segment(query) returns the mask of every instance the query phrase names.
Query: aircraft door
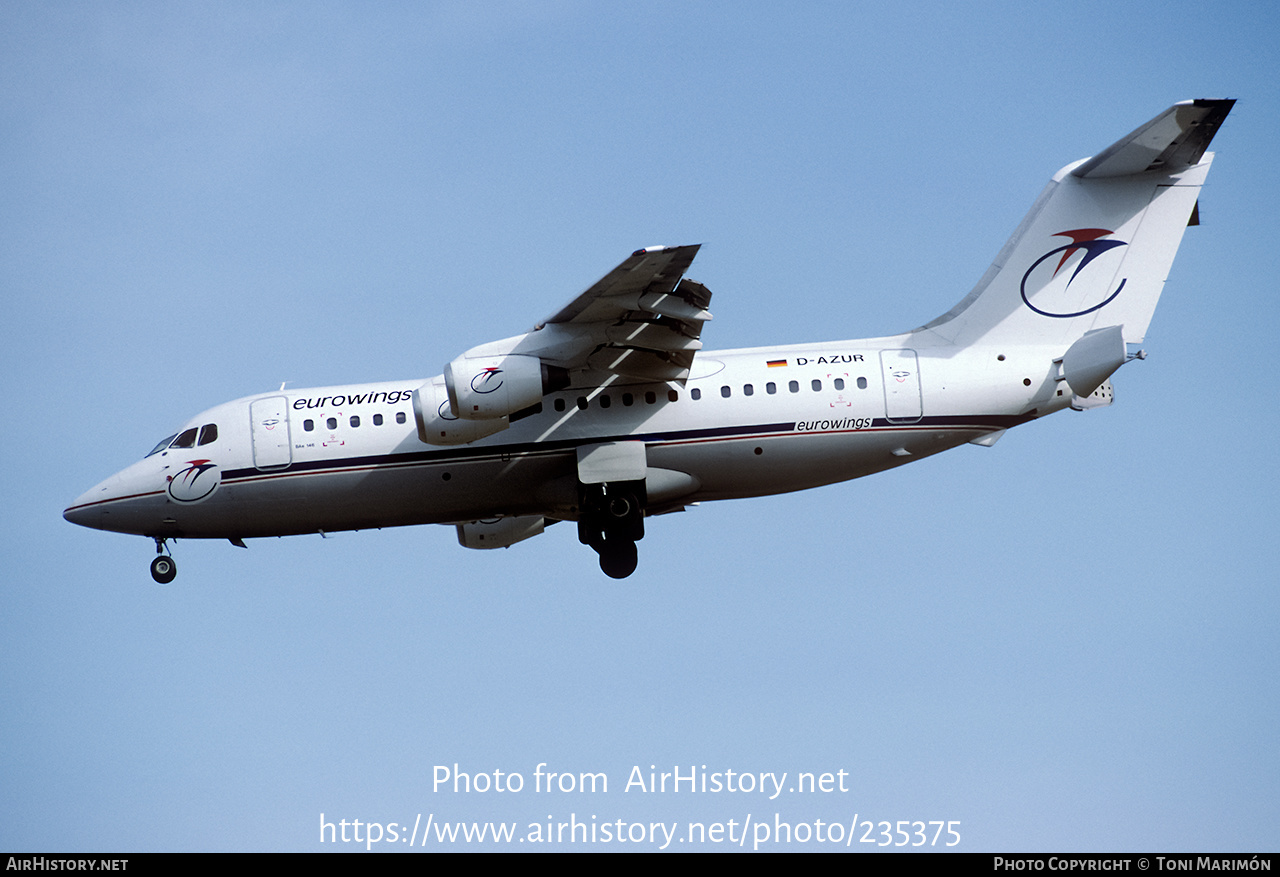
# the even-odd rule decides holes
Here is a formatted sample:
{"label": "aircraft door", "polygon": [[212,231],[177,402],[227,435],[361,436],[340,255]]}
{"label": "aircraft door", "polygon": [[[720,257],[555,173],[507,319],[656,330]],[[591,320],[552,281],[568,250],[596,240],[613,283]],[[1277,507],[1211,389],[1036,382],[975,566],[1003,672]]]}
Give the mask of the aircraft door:
{"label": "aircraft door", "polygon": [[276,469],[288,466],[291,461],[291,444],[287,411],[287,399],[283,395],[255,400],[250,406],[252,448],[255,466],[260,469]]}
{"label": "aircraft door", "polygon": [[911,423],[919,421],[922,416],[922,398],[917,353],[910,349],[896,350],[882,350],[880,354],[885,395],[887,421],[893,423]]}

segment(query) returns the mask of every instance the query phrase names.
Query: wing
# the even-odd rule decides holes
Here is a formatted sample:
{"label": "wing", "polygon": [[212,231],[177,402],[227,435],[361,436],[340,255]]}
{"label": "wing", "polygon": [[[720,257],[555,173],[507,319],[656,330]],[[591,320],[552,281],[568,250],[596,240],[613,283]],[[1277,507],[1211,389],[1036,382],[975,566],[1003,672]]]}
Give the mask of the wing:
{"label": "wing", "polygon": [[652,247],[637,251],[560,311],[528,333],[471,348],[445,366],[444,373],[415,391],[414,402],[421,441],[437,444],[464,444],[505,429],[513,421],[538,410],[547,392],[571,386],[588,390],[616,383],[687,381],[704,323],[712,317],[705,309],[712,295],[703,285],[682,278],[700,246]]}
{"label": "wing", "polygon": [[700,331],[711,315],[706,309],[712,294],[701,284],[682,278],[701,245],[640,249],[509,349],[513,353],[537,355],[544,363],[576,373],[574,383],[604,383],[612,376],[636,380],[683,381],[688,377],[696,350],[701,349]]}

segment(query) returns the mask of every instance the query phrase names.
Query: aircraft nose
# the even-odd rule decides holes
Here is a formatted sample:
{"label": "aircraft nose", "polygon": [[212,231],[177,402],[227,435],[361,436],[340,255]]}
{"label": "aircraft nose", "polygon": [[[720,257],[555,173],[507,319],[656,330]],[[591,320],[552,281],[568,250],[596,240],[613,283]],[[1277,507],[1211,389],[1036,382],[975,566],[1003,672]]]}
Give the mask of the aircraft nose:
{"label": "aircraft nose", "polygon": [[64,519],[74,524],[97,529],[104,529],[104,503],[118,495],[121,475],[117,473],[79,496],[63,512]]}
{"label": "aircraft nose", "polygon": [[102,514],[91,507],[82,506],[78,501],[63,511],[63,518],[74,524],[89,527],[94,527],[96,521],[100,520]]}

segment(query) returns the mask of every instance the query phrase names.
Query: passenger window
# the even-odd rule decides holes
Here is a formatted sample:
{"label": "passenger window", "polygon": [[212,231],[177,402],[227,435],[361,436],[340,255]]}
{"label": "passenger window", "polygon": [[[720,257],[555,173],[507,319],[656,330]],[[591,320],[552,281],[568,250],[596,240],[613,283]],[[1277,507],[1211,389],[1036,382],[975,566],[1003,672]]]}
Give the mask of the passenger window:
{"label": "passenger window", "polygon": [[674,402],[678,401],[679,395],[676,390],[673,389],[668,391],[668,397],[669,401]]}
{"label": "passenger window", "polygon": [[396,420],[397,424],[404,424],[406,421],[406,416],[404,412],[397,412],[396,416]]}
{"label": "passenger window", "polygon": [[375,426],[379,426],[383,425],[384,419],[382,414],[378,413],[378,414],[373,415],[373,423]]}
{"label": "passenger window", "polygon": [[693,388],[690,392],[691,399],[695,400],[699,400],[701,397],[701,390],[698,388]]}
{"label": "passenger window", "polygon": [[818,379],[814,379],[811,384],[813,391],[821,391],[822,387],[821,381]]}
{"label": "passenger window", "polygon": [[634,404],[634,396],[630,393],[624,393],[622,396],[622,401],[623,405],[628,407]]}
{"label": "passenger window", "polygon": [[354,415],[350,417],[350,424],[352,428],[358,428],[360,425],[360,420],[359,416]]}
{"label": "passenger window", "polygon": [[836,378],[834,381],[834,388],[837,390],[844,390],[844,380],[841,378]]}
{"label": "passenger window", "polygon": [[791,393],[799,393],[799,382],[794,380],[789,382],[788,388]]}
{"label": "passenger window", "polygon": [[191,448],[195,446],[198,430],[198,428],[191,428],[179,434],[170,447],[175,448]]}
{"label": "passenger window", "polygon": [[745,384],[744,387],[744,395],[749,396],[753,395],[754,389],[752,384]]}
{"label": "passenger window", "polygon": [[566,408],[566,403],[564,398],[556,398],[554,401],[554,407],[555,411],[559,412],[563,412]]}
{"label": "passenger window", "polygon": [[864,377],[859,377],[857,380],[857,385],[858,389],[867,389],[867,379]]}
{"label": "passenger window", "polygon": [[587,410],[588,406],[588,401],[585,397],[579,396],[576,401],[576,405],[578,409],[583,411]]}
{"label": "passenger window", "polygon": [[766,385],[766,392],[771,395],[776,394],[777,388],[775,382],[768,382]]}
{"label": "passenger window", "polygon": [[611,398],[606,394],[602,394],[600,397],[600,407],[606,409],[611,406]]}
{"label": "passenger window", "polygon": [[645,394],[645,400],[647,404],[656,404],[656,396],[655,392],[651,391],[647,391]]}
{"label": "passenger window", "polygon": [[207,424],[201,428],[198,443],[201,446],[216,442],[218,435],[218,430],[216,424]]}
{"label": "passenger window", "polygon": [[303,427],[304,431],[309,432],[314,430],[314,421],[310,419],[303,420]]}
{"label": "passenger window", "polygon": [[337,426],[337,420],[335,417],[331,417],[326,420],[326,425],[329,430],[336,430]]}
{"label": "passenger window", "polygon": [[721,386],[721,396],[728,399],[731,395],[731,389],[728,385]]}

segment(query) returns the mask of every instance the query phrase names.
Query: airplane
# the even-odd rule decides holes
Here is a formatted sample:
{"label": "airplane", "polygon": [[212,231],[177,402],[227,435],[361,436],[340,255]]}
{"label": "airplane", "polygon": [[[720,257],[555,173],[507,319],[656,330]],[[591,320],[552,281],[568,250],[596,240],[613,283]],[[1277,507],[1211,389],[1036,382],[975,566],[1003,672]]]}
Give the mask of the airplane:
{"label": "airplane", "polygon": [[711,292],[685,275],[700,245],[646,247],[636,251],[576,298],[527,333],[470,348],[427,379],[263,392],[217,406],[192,418],[142,459],[79,496],[63,514],[70,523],[154,539],[153,579],[168,584],[177,573],[168,542],[179,538],[224,539],[245,548],[244,539],[422,524],[452,524],[463,547],[477,549],[509,548],[558,522],[575,522],[579,540],[597,553],[603,573],[621,579],[635,571],[646,518],[683,510],[701,502],[779,494],[859,478],[967,444],[991,447],[1010,428],[1067,408],[1085,410],[1112,404],[1111,375],[1123,364],[1146,356],[1141,346],[1185,228],[1199,222],[1198,198],[1214,155],[1206,149],[1234,104],[1230,99],[1181,101],[1091,158],[1071,163],[1056,173],[976,286],[952,310],[906,333],[878,338],[713,351],[701,349]]}

